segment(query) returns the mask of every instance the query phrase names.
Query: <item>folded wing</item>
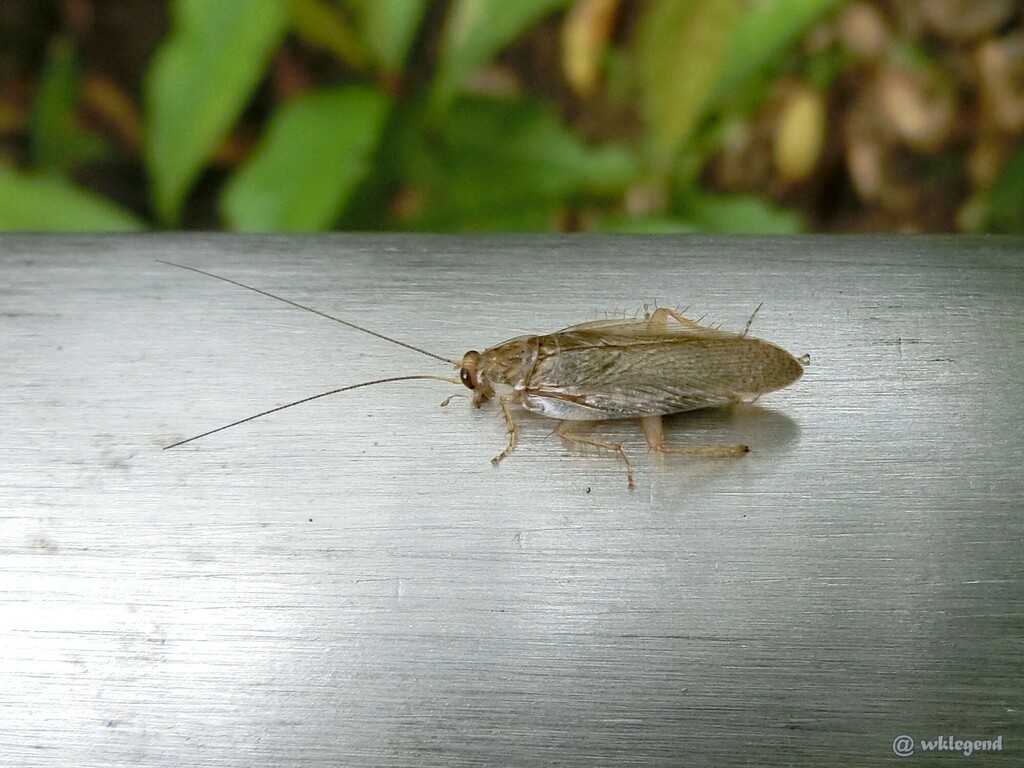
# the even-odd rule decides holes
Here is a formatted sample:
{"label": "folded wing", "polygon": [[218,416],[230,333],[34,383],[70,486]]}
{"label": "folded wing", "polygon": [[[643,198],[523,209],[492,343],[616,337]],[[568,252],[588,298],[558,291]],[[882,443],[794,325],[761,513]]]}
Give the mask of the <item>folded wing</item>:
{"label": "folded wing", "polygon": [[653,327],[645,320],[610,320],[585,323],[542,337],[539,357],[522,401],[525,407],[551,417],[572,420],[596,420],[667,414],[716,406],[746,399],[789,385],[802,374],[801,364],[787,352],[763,340],[695,325],[672,324]]}

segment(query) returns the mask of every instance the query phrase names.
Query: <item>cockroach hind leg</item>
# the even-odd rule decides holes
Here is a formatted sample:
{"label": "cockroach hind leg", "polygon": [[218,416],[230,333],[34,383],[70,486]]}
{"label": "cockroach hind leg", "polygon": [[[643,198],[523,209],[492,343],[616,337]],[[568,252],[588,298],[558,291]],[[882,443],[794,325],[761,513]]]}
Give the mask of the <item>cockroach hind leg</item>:
{"label": "cockroach hind leg", "polygon": [[743,331],[740,335],[741,337],[745,337],[749,331],[757,314],[763,306],[763,302],[756,307],[746,323]]}
{"label": "cockroach hind leg", "polygon": [[507,447],[499,454],[492,459],[492,465],[497,466],[505,458],[511,454],[515,449],[517,444],[517,429],[508,402],[504,399],[498,399],[502,409],[504,417],[508,430],[509,441]]}
{"label": "cockroach hind leg", "polygon": [[672,445],[665,442],[661,416],[647,416],[640,419],[644,434],[650,449],[656,452],[667,454],[712,457],[735,457],[745,455],[751,449],[746,445],[694,445],[690,446],[678,445]]}
{"label": "cockroach hind leg", "polygon": [[703,330],[704,327],[686,317],[680,313],[665,307],[660,307],[655,309],[648,319],[649,324],[652,329],[667,327],[669,318],[675,319],[679,323],[684,326],[693,329],[699,329]]}
{"label": "cockroach hind leg", "polygon": [[592,446],[617,453],[624,463],[627,474],[627,484],[628,490],[635,490],[633,476],[632,465],[626,453],[620,444],[583,435],[571,431],[576,423],[569,421],[561,421],[555,431],[558,436],[568,441],[585,447]]}

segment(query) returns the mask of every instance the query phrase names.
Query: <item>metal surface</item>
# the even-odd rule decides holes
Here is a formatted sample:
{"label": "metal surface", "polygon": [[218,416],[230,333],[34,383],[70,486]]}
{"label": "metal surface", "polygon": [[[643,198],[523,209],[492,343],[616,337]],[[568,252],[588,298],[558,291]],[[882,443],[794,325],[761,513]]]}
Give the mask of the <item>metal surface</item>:
{"label": "metal surface", "polygon": [[[992,239],[839,239],[323,237],[306,238],[2,236],[0,300],[0,764],[7,765],[673,765],[889,763],[894,736],[1002,739],[1002,752],[972,756],[985,765],[1019,763],[1024,745],[1021,443],[1024,402],[1024,241]],[[554,423],[524,415],[518,451],[495,470],[488,461],[506,442],[498,409],[473,410],[465,398],[437,407],[455,388],[436,382],[381,385],[298,407],[171,451],[163,445],[303,395],[384,375],[448,372],[444,365],[254,294],[153,261],[168,258],[231,276],[448,356],[657,301],[736,330],[763,301],[751,333],[813,358],[803,381],[748,408],[668,419],[668,437],[677,442],[748,442],[753,452],[735,460],[648,456],[638,425],[622,422],[600,433],[624,439],[635,463],[638,490],[630,493],[615,458],[573,452],[549,434]]]}

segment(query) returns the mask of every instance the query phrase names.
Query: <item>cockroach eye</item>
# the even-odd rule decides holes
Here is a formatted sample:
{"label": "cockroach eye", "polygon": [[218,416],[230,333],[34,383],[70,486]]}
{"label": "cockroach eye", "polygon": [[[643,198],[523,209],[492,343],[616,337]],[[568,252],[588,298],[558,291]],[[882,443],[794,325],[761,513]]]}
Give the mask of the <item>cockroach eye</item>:
{"label": "cockroach eye", "polygon": [[474,390],[478,386],[477,373],[479,362],[481,357],[479,352],[473,350],[466,353],[461,360],[460,375],[460,381],[469,389]]}

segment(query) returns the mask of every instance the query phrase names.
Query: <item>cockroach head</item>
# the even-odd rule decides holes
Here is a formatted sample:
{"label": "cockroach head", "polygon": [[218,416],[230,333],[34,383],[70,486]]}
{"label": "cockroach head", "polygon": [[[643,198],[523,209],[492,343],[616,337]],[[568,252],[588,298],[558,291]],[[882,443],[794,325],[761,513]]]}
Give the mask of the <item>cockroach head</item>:
{"label": "cockroach head", "polygon": [[460,372],[459,377],[462,383],[468,388],[472,390],[476,389],[479,383],[478,376],[478,369],[480,358],[480,353],[472,349],[464,355],[460,363]]}

